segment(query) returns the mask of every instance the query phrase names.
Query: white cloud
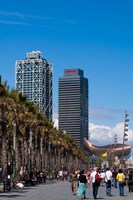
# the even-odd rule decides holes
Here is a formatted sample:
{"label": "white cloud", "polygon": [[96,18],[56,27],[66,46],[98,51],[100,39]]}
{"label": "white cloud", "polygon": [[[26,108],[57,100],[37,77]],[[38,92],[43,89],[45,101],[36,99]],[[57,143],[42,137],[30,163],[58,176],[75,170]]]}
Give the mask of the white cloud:
{"label": "white cloud", "polygon": [[[114,143],[114,138],[116,133],[117,135],[117,143],[122,143],[123,141],[124,127],[124,123],[118,123],[113,127],[102,125],[98,125],[91,123],[89,125],[90,141],[95,145],[100,146],[109,144]],[[129,129],[127,133],[128,133],[128,141],[125,143],[133,146],[133,130],[131,129]],[[58,129],[58,114],[56,111],[53,116],[54,127],[57,127]]]}
{"label": "white cloud", "polygon": [[32,18],[46,20],[54,20],[54,18],[42,16],[32,15],[27,14],[18,12],[12,12],[4,11],[0,10],[0,15],[7,16],[13,16],[21,18]]}
{"label": "white cloud", "polygon": [[55,110],[53,114],[53,118],[54,126],[55,127],[58,129],[58,111]]}
{"label": "white cloud", "polygon": [[[73,25],[77,23],[75,22],[70,19],[63,19],[52,17],[43,16],[33,15],[25,13],[16,12],[12,12],[0,10],[0,15],[3,16],[10,17],[14,17],[22,19],[29,19],[27,18],[31,19],[40,20],[38,21],[42,20],[49,21],[57,22],[55,23],[59,22],[62,23],[60,22],[65,22],[67,24]],[[6,21],[1,21],[1,23],[10,24],[8,23],[13,24],[15,23],[15,22],[9,21],[10,22]],[[27,23],[22,23],[16,22],[16,24],[17,25],[24,25]],[[56,28],[58,27],[53,27]],[[37,26],[36,24],[35,26]]]}
{"label": "white cloud", "polygon": [[[118,143],[122,143],[124,131],[124,125],[123,123],[119,123],[117,124],[113,127],[106,126],[102,125],[98,125],[90,123],[92,124],[89,125],[90,129],[90,141],[95,145],[100,146],[109,144],[114,143],[114,137],[116,132],[117,136],[118,139],[117,140]],[[129,129],[128,133],[127,131],[128,137],[127,135],[128,141],[125,143],[130,145],[133,146],[133,130]]]}
{"label": "white cloud", "polygon": [[89,129],[90,134],[90,138],[89,138],[91,142],[98,146],[99,144],[99,146],[103,144],[106,144],[106,142],[111,140],[111,142],[107,142],[110,143],[112,143],[112,139],[110,132],[111,132],[111,128],[108,126],[100,125],[96,125],[91,123],[89,126],[90,130]]}
{"label": "white cloud", "polygon": [[54,128],[55,126],[58,130],[58,120],[56,119],[53,120],[54,124]]}

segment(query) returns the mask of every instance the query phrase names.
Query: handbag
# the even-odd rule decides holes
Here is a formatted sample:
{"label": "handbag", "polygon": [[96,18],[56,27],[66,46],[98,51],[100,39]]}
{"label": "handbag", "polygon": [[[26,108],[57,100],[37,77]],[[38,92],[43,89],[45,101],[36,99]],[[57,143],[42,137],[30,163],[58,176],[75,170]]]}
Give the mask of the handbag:
{"label": "handbag", "polygon": [[123,188],[125,185],[126,187],[126,182],[124,180],[122,183]]}

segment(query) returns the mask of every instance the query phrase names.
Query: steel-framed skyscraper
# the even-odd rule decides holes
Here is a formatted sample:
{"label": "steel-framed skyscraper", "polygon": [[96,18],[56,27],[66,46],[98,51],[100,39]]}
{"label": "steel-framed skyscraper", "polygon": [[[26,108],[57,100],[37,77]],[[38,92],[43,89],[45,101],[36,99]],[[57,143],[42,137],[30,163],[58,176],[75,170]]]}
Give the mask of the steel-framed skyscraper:
{"label": "steel-framed skyscraper", "polygon": [[44,111],[44,116],[50,120],[52,120],[53,104],[53,67],[52,63],[42,58],[42,53],[39,51],[34,51],[27,53],[26,58],[22,60],[17,60],[15,65],[15,69],[16,75],[15,77],[16,89],[24,95],[26,95],[29,100],[35,103],[39,106],[40,109]]}
{"label": "steel-framed skyscraper", "polygon": [[79,146],[84,149],[83,140],[84,138],[88,139],[88,79],[84,77],[84,75],[83,70],[79,69],[67,69],[65,70],[64,71],[64,77],[60,77],[59,80],[59,109],[58,107],[59,115],[59,130],[65,131],[68,134],[73,137],[78,146]]}

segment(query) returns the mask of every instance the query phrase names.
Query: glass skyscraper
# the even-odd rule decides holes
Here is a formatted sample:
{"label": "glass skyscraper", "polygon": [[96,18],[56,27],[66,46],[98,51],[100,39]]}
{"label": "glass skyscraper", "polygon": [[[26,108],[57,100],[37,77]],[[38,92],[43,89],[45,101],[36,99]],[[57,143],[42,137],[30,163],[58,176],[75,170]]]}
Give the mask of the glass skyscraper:
{"label": "glass skyscraper", "polygon": [[28,97],[29,100],[35,103],[39,106],[40,110],[44,110],[44,116],[50,120],[52,120],[52,113],[53,107],[52,109],[53,103],[53,67],[52,63],[42,58],[42,53],[39,51],[33,51],[28,53],[27,52],[26,58],[22,60],[17,60],[15,65],[15,69],[16,75],[15,77],[16,89],[24,95]]}
{"label": "glass skyscraper", "polygon": [[83,141],[84,138],[88,139],[88,79],[84,77],[84,73],[83,70],[79,69],[65,69],[64,72],[64,76],[59,78],[59,109],[58,107],[59,115],[59,130],[65,131],[68,134],[72,137],[73,137],[77,145],[81,147],[82,149],[84,148]]}

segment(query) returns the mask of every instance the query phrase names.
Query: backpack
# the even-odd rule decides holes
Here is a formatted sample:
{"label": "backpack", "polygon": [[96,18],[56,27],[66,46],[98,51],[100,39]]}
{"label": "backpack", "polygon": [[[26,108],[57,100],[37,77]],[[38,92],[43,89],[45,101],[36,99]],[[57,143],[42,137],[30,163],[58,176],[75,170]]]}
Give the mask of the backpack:
{"label": "backpack", "polygon": [[101,178],[99,174],[97,173],[96,172],[95,178],[95,182],[98,184],[100,184]]}

